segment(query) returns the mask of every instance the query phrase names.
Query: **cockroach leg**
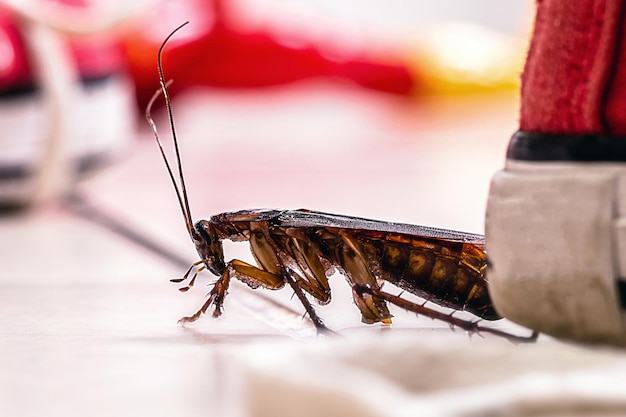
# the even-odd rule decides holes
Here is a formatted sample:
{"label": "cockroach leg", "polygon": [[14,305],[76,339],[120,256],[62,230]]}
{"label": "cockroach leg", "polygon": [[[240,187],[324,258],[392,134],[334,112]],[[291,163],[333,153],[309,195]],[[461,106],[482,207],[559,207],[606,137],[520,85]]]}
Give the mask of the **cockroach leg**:
{"label": "cockroach leg", "polygon": [[385,300],[368,291],[362,291],[361,288],[371,288],[367,286],[358,284],[353,286],[353,299],[356,305],[359,309],[361,313],[361,322],[368,324],[373,324],[381,321],[384,324],[392,324],[392,316],[387,307]]}
{"label": "cockroach leg", "polygon": [[326,304],[330,302],[331,298],[331,292],[326,269],[323,265],[320,258],[321,249],[317,243],[308,239],[302,230],[295,228],[287,228],[286,233],[290,238],[284,245],[299,268],[302,275],[298,274],[293,271],[293,276],[302,289],[311,295],[321,304]]}
{"label": "cockroach leg", "polygon": [[[217,317],[221,315],[223,308],[223,304],[227,291],[231,277],[235,277],[249,286],[254,289],[260,286],[265,288],[274,290],[282,288],[286,282],[291,286],[299,300],[303,305],[310,318],[319,332],[330,332],[316,312],[313,307],[304,294],[301,287],[293,276],[295,272],[283,266],[281,275],[277,275],[249,264],[240,260],[235,259],[229,262],[224,273],[214,285],[209,294],[208,298],[202,306],[194,315],[180,319],[179,323],[183,324],[193,322],[202,316],[214,304],[214,309],[213,316]],[[192,283],[195,279],[195,274],[189,286],[193,285]],[[205,268],[199,268],[198,272]]]}
{"label": "cockroach leg", "polygon": [[180,324],[190,323],[195,321],[205,314],[212,304],[214,304],[214,309],[213,316],[218,317],[222,314],[223,308],[223,304],[229,285],[231,277],[231,269],[227,268],[222,276],[216,281],[208,295],[207,299],[199,310],[192,316],[182,318],[177,322]]}
{"label": "cockroach leg", "polygon": [[446,322],[453,326],[460,328],[470,333],[488,333],[503,337],[516,342],[535,342],[538,336],[538,332],[534,331],[530,336],[521,336],[515,335],[493,328],[480,326],[478,321],[470,321],[455,317],[453,315],[440,312],[427,307],[423,304],[418,304],[397,296],[378,289],[360,285],[354,285],[353,290],[358,294],[367,294],[374,295],[403,309],[435,319]]}
{"label": "cockroach leg", "polygon": [[[349,282],[352,287],[360,287],[376,289],[380,289],[378,282],[367,262],[364,254],[358,242],[348,232],[342,231],[338,233],[341,243],[338,247],[337,252],[337,257],[340,261],[341,267],[345,272]],[[382,322],[387,324],[391,324],[391,315],[384,300],[371,293],[353,291],[353,298],[355,303],[361,312],[361,322],[368,324],[372,324],[378,322]]]}
{"label": "cockroach leg", "polygon": [[213,317],[218,317],[222,315],[223,309],[223,305],[227,292],[230,283],[231,275],[231,270],[227,269],[220,279],[215,283],[209,295],[209,299],[213,298],[214,308]]}
{"label": "cockroach leg", "polygon": [[[331,331],[324,324],[303,292],[303,287],[298,283],[305,281],[302,277],[290,268],[285,267],[283,258],[277,254],[284,253],[276,242],[271,233],[267,224],[263,223],[252,224],[251,231],[256,232],[251,234],[250,243],[250,247],[253,255],[260,265],[269,265],[280,268],[280,276],[277,276],[282,285],[287,282],[291,287],[318,331],[327,333]],[[320,270],[315,277],[317,281],[328,283],[320,264]],[[310,282],[306,287],[308,292],[317,298],[314,282]],[[324,301],[330,297],[326,298],[322,293],[318,299]],[[301,262],[309,264],[301,257]],[[270,273],[263,270],[266,275]],[[297,264],[299,259],[295,259]],[[251,268],[258,269],[250,265]],[[300,255],[305,256],[302,252]],[[308,261],[313,262],[310,258]]]}
{"label": "cockroach leg", "polygon": [[195,262],[190,266],[182,277],[170,279],[170,282],[176,283],[180,283],[186,280],[193,269],[199,265],[203,265],[207,262],[206,258]]}
{"label": "cockroach leg", "polygon": [[[186,292],[193,287],[197,278],[197,277],[202,271],[206,269],[206,265],[202,266],[196,270],[188,284],[188,285],[179,288],[179,291],[184,292]],[[188,277],[184,277],[185,280]]]}
{"label": "cockroach leg", "polygon": [[318,332],[323,332],[327,333],[331,331],[325,326],[322,320],[317,314],[314,309],[312,305],[306,297],[302,289],[297,282],[293,277],[294,272],[290,268],[283,267],[282,272],[283,278],[292,288],[295,294],[304,307],[307,313],[314,324]]}
{"label": "cockroach leg", "polygon": [[215,300],[215,294],[211,294],[202,306],[196,313],[191,316],[184,317],[178,320],[178,324],[183,324],[195,322],[197,320],[204,314]]}
{"label": "cockroach leg", "polygon": [[281,276],[281,275],[270,272],[266,270],[237,259],[233,259],[228,263],[226,268],[233,276],[253,289],[260,287],[271,290],[276,290],[282,288],[285,283]]}

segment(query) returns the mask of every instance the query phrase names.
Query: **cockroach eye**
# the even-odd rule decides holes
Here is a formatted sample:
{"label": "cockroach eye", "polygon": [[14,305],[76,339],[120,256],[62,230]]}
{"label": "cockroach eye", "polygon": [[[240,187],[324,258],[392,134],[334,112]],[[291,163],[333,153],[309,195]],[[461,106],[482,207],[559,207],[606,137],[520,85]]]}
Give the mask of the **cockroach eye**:
{"label": "cockroach eye", "polygon": [[194,229],[191,234],[191,237],[194,244],[198,244],[203,242],[204,240],[202,235],[198,230]]}

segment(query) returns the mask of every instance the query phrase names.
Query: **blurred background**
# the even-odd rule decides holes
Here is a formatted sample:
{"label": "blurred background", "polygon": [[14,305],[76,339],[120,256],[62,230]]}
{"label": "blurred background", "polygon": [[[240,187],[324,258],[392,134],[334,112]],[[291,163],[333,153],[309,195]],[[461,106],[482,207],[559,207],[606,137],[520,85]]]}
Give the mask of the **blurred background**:
{"label": "blurred background", "polygon": [[[373,0],[142,0],[137,2],[81,0],[4,0],[0,2],[0,202],[4,208],[0,220],[0,411],[7,415],[40,415],[54,404],[61,414],[130,415],[200,414],[219,403],[233,413],[233,403],[224,399],[242,393],[241,384],[222,381],[243,374],[223,362],[238,364],[264,381],[266,370],[257,372],[247,347],[271,354],[264,342],[285,341],[283,349],[302,356],[300,340],[315,341],[314,331],[288,290],[270,294],[233,283],[221,320],[207,317],[186,328],[176,325],[177,318],[197,311],[207,290],[201,285],[183,297],[168,280],[181,275],[196,256],[163,163],[143,115],[147,102],[159,87],[156,68],[157,49],[171,31],[185,21],[191,22],[173,37],[162,56],[166,79],[171,79],[172,104],[194,219],[246,208],[301,208],[481,233],[490,176],[503,165],[508,138],[517,128],[518,82],[533,17],[533,3],[527,0],[443,0],[439,1]],[[332,303],[317,310],[329,326],[355,341],[416,335],[451,347],[446,355],[475,354],[474,342],[461,332],[451,333],[449,327],[396,309],[393,329],[361,325],[346,284],[334,276]],[[167,148],[171,144],[165,107],[159,99],[152,113]],[[245,245],[228,245],[226,255],[251,260]],[[441,345],[436,342],[416,347],[428,355]],[[388,370],[403,367],[389,356]],[[524,332],[509,323],[496,325]],[[35,392],[40,402],[26,401]],[[243,414],[259,415],[263,413],[237,410]]]}
{"label": "blurred background", "polygon": [[[37,2],[7,1],[2,14],[4,57],[0,73],[3,137],[0,165],[0,198],[7,203],[38,205],[73,188],[77,179],[100,168],[104,161],[128,153],[128,145],[144,134],[147,125],[139,120],[147,103],[158,86],[155,57],[162,40],[184,20],[192,22],[170,42],[163,58],[166,77],[173,80],[172,88],[184,146],[207,146],[201,153],[212,161],[199,176],[207,184],[226,184],[215,171],[230,166],[238,176],[265,165],[288,173],[290,192],[273,194],[295,196],[293,188],[334,187],[310,175],[331,169],[345,181],[360,173],[367,176],[355,186],[359,189],[371,188],[383,165],[393,159],[387,152],[425,159],[391,162],[397,170],[395,180],[423,171],[425,164],[462,172],[477,159],[445,144],[447,157],[462,155],[461,162],[421,151],[418,147],[441,140],[427,137],[446,117],[448,127],[464,117],[476,121],[474,113],[515,95],[531,18],[529,1],[517,1],[507,5],[483,0],[467,4],[450,0],[433,5],[397,1],[389,3],[354,3],[266,1],[183,0],[175,2],[144,0],[135,3],[62,0]],[[273,201],[237,201],[223,193],[242,195],[231,184],[219,190],[221,211],[245,203],[267,204]],[[375,163],[364,164],[358,156],[374,149]],[[295,204],[311,204],[314,193],[307,191],[308,198],[295,197]],[[413,188],[430,182],[411,179],[405,184]],[[455,133],[454,143],[477,141]],[[390,211],[388,204],[378,217],[394,216]],[[298,157],[307,158],[309,169],[303,169]],[[403,188],[387,191],[395,196],[407,191]],[[412,194],[433,195],[416,187]],[[484,138],[473,145],[482,146],[490,138]],[[472,187],[460,187],[455,192],[470,191]],[[371,198],[364,193],[356,198]]]}

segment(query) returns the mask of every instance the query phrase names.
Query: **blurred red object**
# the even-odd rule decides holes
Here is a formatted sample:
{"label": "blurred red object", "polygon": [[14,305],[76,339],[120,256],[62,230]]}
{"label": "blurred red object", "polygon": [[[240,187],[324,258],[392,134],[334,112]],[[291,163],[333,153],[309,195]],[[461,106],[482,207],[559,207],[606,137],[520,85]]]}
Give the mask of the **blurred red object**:
{"label": "blurred red object", "polygon": [[324,55],[321,48],[315,45],[302,48],[290,48],[276,39],[267,31],[244,32],[229,22],[228,11],[222,0],[180,0],[172,3],[163,2],[153,15],[145,17],[123,40],[128,58],[129,69],[136,84],[138,103],[143,108],[158,86],[156,63],[157,52],[161,43],[170,31],[186,20],[191,20],[191,24],[176,36],[165,50],[163,63],[167,78],[175,80],[170,90],[173,95],[192,87],[205,86],[235,88],[248,88],[278,85],[315,77],[330,77],[350,81],[366,88],[401,95],[411,95],[416,85],[415,75],[398,59],[396,63],[383,62],[366,56],[335,57],[331,59]]}
{"label": "blurred red object", "polygon": [[27,54],[24,45],[20,32],[14,20],[10,15],[0,8],[0,92],[15,92],[26,89],[32,89],[33,84],[30,65],[27,58]]}
{"label": "blurred red object", "polygon": [[[39,87],[34,79],[30,53],[24,41],[19,19],[0,7],[0,95],[15,94],[36,91]],[[108,34],[101,34],[80,38],[69,38],[65,40],[68,46],[67,51],[76,66],[82,81],[92,81],[104,78],[125,71],[126,67],[124,50],[119,40]],[[54,0],[63,7],[82,9],[90,6],[86,0]]]}

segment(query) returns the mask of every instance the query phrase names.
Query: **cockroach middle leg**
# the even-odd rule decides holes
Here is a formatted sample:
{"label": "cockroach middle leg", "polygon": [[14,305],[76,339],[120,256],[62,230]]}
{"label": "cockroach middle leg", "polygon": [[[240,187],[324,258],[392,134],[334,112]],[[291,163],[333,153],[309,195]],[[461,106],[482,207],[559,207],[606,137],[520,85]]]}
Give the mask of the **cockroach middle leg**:
{"label": "cockroach middle leg", "polygon": [[356,285],[352,288],[358,295],[368,294],[376,296],[401,308],[428,317],[446,322],[454,327],[458,327],[470,333],[488,333],[503,337],[516,342],[535,342],[538,336],[538,332],[534,331],[530,336],[520,336],[512,334],[496,329],[478,325],[479,321],[470,321],[455,317],[451,314],[448,314],[434,310],[422,304],[418,304],[405,299],[399,296],[388,293],[379,289],[369,287],[360,285]]}
{"label": "cockroach middle leg", "polygon": [[304,307],[307,313],[317,329],[318,333],[328,333],[331,331],[325,325],[322,320],[317,314],[315,310],[312,305],[306,297],[301,287],[293,276],[295,272],[283,266],[283,276],[285,281],[290,285],[298,299]]}
{"label": "cockroach middle leg", "polygon": [[315,311],[312,305],[306,297],[299,283],[301,279],[296,279],[297,273],[284,266],[280,267],[280,275],[275,274],[239,260],[232,260],[229,264],[232,273],[241,281],[245,283],[252,288],[260,286],[272,290],[276,290],[282,288],[286,282],[291,287],[315,326],[318,332],[329,332],[329,330]]}

